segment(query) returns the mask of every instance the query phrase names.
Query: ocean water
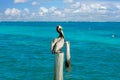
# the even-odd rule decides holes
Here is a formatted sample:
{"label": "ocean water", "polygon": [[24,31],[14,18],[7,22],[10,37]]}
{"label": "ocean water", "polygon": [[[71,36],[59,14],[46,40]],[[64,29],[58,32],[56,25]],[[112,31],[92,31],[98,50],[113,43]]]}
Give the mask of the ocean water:
{"label": "ocean water", "polygon": [[118,22],[0,22],[0,80],[53,80],[54,74],[54,55],[50,52],[51,41],[59,35],[56,31],[56,25],[60,25],[63,26],[64,36],[65,34],[65,40],[70,41],[71,55],[71,68],[69,72],[66,71],[65,66],[64,69],[64,80],[120,80],[120,23]]}

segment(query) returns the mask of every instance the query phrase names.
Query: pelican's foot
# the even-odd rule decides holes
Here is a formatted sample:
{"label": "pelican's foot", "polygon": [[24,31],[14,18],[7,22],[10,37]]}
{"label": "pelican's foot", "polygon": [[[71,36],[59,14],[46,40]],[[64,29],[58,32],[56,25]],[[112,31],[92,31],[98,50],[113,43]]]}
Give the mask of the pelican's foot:
{"label": "pelican's foot", "polygon": [[62,53],[62,51],[57,51],[57,53]]}
{"label": "pelican's foot", "polygon": [[58,54],[60,52],[52,52],[52,54]]}
{"label": "pelican's foot", "polygon": [[61,51],[55,51],[57,52],[53,52],[53,54],[58,54],[63,52]]}

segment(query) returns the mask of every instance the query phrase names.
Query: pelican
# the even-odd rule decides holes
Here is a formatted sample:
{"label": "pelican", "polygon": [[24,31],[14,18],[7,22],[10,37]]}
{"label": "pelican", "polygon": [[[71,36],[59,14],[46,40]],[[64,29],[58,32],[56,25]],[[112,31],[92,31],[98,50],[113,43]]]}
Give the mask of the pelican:
{"label": "pelican", "polygon": [[62,48],[64,45],[64,35],[62,29],[62,27],[60,25],[56,27],[56,30],[59,34],[58,38],[56,38],[52,41],[51,48],[52,53],[56,54],[54,53],[60,53]]}

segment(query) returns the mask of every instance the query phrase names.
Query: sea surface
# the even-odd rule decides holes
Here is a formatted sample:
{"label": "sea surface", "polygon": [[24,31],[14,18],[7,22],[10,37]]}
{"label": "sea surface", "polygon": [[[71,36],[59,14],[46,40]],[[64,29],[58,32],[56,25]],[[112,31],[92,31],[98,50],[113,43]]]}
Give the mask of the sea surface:
{"label": "sea surface", "polygon": [[[0,80],[53,80],[54,76],[54,54],[52,54],[50,49],[51,45],[51,42],[53,39],[58,37],[58,33],[56,31],[56,25],[61,25],[63,28],[64,33],[65,37],[65,40],[70,41],[71,57],[71,67],[70,71],[68,71],[66,69],[64,65],[64,80],[120,80],[120,23],[118,22],[0,22]],[[62,50],[65,51],[65,49]]]}

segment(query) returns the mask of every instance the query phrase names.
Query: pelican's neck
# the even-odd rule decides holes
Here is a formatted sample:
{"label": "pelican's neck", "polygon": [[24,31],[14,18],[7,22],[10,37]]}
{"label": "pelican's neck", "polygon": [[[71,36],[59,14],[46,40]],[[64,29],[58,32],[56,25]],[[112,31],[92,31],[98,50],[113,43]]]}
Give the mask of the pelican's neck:
{"label": "pelican's neck", "polygon": [[63,32],[59,32],[59,37],[64,38],[64,36]]}

